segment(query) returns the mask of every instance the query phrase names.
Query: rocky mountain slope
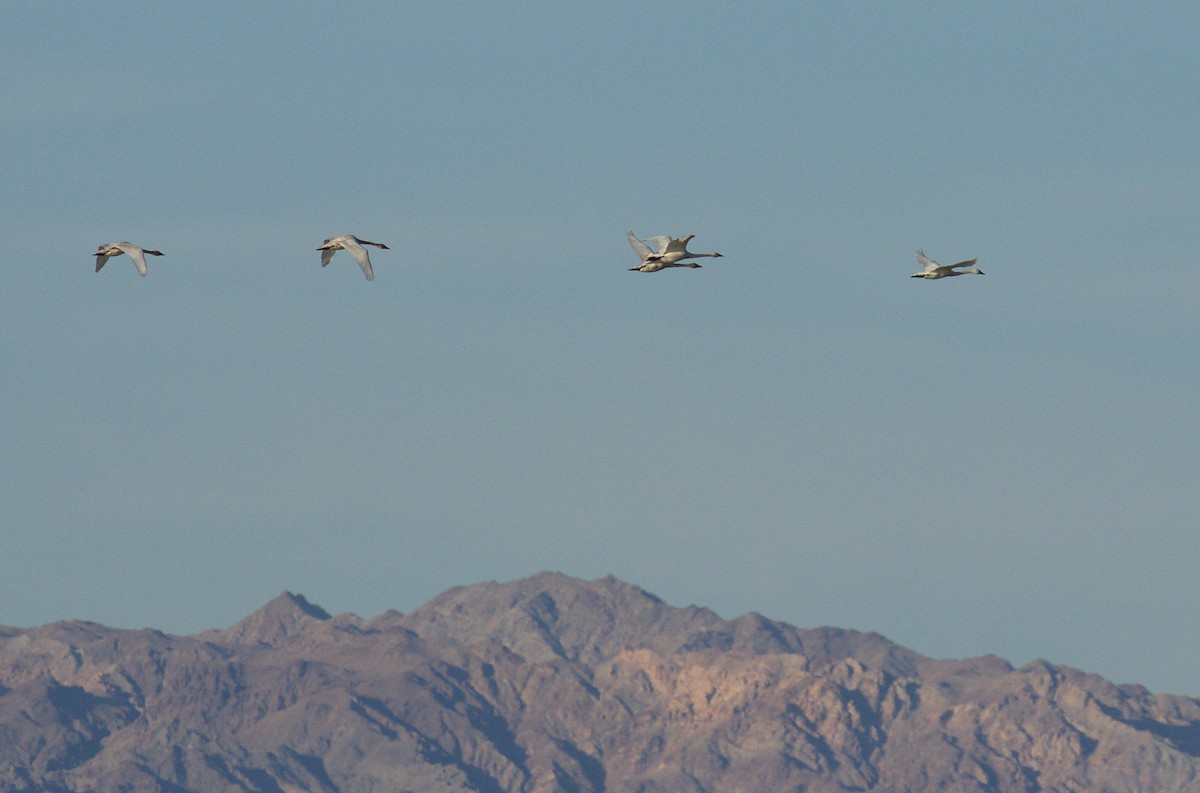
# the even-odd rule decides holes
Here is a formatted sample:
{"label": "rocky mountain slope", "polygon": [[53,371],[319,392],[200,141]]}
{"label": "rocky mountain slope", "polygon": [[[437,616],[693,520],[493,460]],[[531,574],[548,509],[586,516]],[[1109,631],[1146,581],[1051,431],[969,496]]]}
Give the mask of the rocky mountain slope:
{"label": "rocky mountain slope", "polygon": [[0,628],[0,791],[318,791],[348,793],[376,791],[924,791],[1200,791],[1200,700],[1164,696],[1041,662],[1018,669],[995,657],[946,662],[928,659],[875,635],[835,629],[800,629],[752,614],[726,621],[706,609],[669,607],[651,594],[612,578],[586,582],[549,572],[526,580],[453,589],[406,616],[392,611],[371,620],[331,615],[288,592],[232,627],[185,638],[70,621],[28,630]]}

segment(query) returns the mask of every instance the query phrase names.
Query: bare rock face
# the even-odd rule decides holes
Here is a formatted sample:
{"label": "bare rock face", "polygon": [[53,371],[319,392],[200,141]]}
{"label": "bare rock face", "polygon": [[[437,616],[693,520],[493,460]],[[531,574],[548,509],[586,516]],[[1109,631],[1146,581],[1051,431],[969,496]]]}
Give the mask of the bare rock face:
{"label": "bare rock face", "polygon": [[232,627],[185,638],[70,621],[28,630],[0,628],[0,791],[230,791],[364,793],[376,791],[591,791],[997,791],[1200,791],[1200,700],[1159,695],[1039,661],[1017,670],[994,656],[953,662],[928,659],[871,634],[827,628],[803,630],[753,614],[726,621],[704,608],[673,608],[650,594],[612,578],[587,582],[548,572],[523,581],[456,588],[406,616],[392,611],[370,621],[330,614],[287,592]]}

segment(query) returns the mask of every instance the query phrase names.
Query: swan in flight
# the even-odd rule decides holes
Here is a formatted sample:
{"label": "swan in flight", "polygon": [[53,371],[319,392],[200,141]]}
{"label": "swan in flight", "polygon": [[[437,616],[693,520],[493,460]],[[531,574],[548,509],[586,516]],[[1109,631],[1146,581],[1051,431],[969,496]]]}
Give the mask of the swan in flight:
{"label": "swan in flight", "polygon": [[[923,250],[916,251],[916,259],[923,267],[923,271],[912,275],[915,278],[936,279],[967,274],[975,274],[984,275],[983,271],[974,266],[977,259],[970,260],[944,266],[926,257]],[[955,268],[972,268],[959,271]]]}
{"label": "swan in flight", "polygon": [[368,253],[363,245],[371,245],[383,249],[390,249],[384,244],[362,240],[352,235],[345,235],[326,239],[317,250],[322,251],[321,262],[322,267],[327,266],[337,249],[343,249],[349,252],[357,262],[364,273],[368,281],[374,281],[374,274]]}
{"label": "swan in flight", "polygon": [[164,255],[161,251],[145,249],[125,241],[104,244],[99,246],[95,254],[96,258],[95,272],[99,272],[110,257],[126,254],[133,260],[140,276],[146,276],[148,271],[145,259],[145,254],[160,256]]}
{"label": "swan in flight", "polygon": [[642,242],[631,230],[627,235],[629,243],[642,261],[641,265],[628,269],[632,271],[655,272],[668,267],[679,267],[700,268],[700,264],[681,260],[702,257],[722,257],[721,253],[695,253],[687,251],[687,244],[695,235],[677,238],[666,236],[651,237]]}

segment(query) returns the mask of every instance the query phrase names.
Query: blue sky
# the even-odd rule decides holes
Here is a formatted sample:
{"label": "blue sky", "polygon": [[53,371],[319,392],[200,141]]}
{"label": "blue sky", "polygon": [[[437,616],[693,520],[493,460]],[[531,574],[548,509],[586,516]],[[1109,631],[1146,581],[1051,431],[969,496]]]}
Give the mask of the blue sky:
{"label": "blue sky", "polygon": [[[703,604],[728,617],[753,610],[790,623],[872,629],[932,657],[999,654],[1019,664],[1041,657],[1161,691],[1200,695],[1198,412],[1196,220],[1200,206],[1199,10],[1192,4],[656,4],[222,4],[23,4],[0,10],[9,41],[0,72],[0,225],[7,241],[0,307],[0,533],[0,622],[24,627],[70,617],[184,633],[232,623],[286,588],[337,612],[408,611],[449,586],[556,570],[586,578],[613,573],[680,605]],[[633,274],[627,232],[697,236],[692,249],[724,253],[699,269]],[[387,243],[369,284],[344,252],[322,271],[316,245],[344,232]],[[143,280],[123,257],[92,273],[95,246],[115,239],[163,250]],[[911,280],[918,246],[943,263],[978,257],[986,278]]]}

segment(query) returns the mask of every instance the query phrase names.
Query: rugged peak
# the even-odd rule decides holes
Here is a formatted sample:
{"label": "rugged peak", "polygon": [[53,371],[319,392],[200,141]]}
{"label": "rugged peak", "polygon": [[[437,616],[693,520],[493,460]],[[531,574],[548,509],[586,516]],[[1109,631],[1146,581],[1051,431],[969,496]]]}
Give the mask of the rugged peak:
{"label": "rugged peak", "polygon": [[318,605],[311,603],[301,594],[284,591],[265,606],[263,610],[275,608],[286,612],[295,610],[315,619],[322,620],[330,619],[331,615]]}
{"label": "rugged peak", "polygon": [[387,630],[399,626],[403,626],[405,615],[399,611],[394,609],[390,609],[377,616],[363,622],[363,628],[367,630]]}
{"label": "rugged peak", "polygon": [[218,641],[236,644],[273,645],[305,631],[311,625],[331,619],[331,615],[319,606],[309,602],[303,595],[285,591],[270,601],[257,611],[226,629],[215,634]]}
{"label": "rugged peak", "polygon": [[495,641],[528,660],[539,661],[558,658],[589,663],[610,658],[627,649],[652,649],[663,654],[686,650],[727,649],[736,643],[732,625],[707,608],[673,607],[647,591],[611,576],[589,581],[549,572],[507,583],[490,582],[448,590],[407,616],[403,624],[429,642],[467,645]]}
{"label": "rugged peak", "polygon": [[851,657],[895,677],[912,675],[923,657],[896,645],[878,634],[828,628],[804,630],[752,613],[726,621],[707,608],[670,606],[654,594],[610,576],[588,582],[559,573],[548,572],[506,583],[488,582],[449,590],[403,618],[403,625],[434,645],[497,642],[529,661],[544,661],[555,657],[592,664],[631,649],[649,649],[664,655],[680,652],[729,651],[751,655],[778,653],[803,655],[819,667]]}

